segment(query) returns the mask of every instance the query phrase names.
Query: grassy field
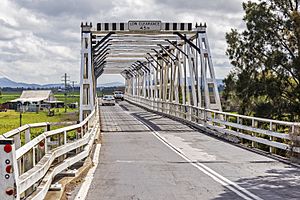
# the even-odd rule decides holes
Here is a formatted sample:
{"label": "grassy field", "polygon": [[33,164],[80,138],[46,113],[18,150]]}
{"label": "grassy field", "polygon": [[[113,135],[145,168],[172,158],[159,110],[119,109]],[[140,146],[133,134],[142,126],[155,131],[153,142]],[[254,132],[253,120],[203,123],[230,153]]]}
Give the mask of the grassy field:
{"label": "grassy field", "polygon": [[[73,109],[67,108],[67,113],[64,112],[64,107],[59,109],[54,109],[56,115],[52,116],[47,116],[48,111],[41,111],[38,113],[29,113],[31,112],[22,113],[22,125],[33,123],[44,122],[51,122],[74,121],[78,121],[78,109]],[[13,110],[9,110],[6,112],[0,112],[0,134],[2,134],[16,128],[20,126],[20,113]],[[7,102],[20,97],[21,92],[2,92],[2,95],[0,97],[0,104]],[[80,103],[80,96],[79,92],[69,92],[68,94],[66,103],[68,104],[77,102]],[[53,93],[58,101],[65,101],[64,93]],[[102,92],[97,91],[97,96],[102,96]],[[109,90],[109,94],[113,93]],[[52,127],[55,128],[60,128],[58,127]]]}
{"label": "grassy field", "polygon": [[[71,92],[70,94],[69,92],[66,100],[67,105],[68,104],[78,102],[79,105],[80,101],[80,96],[79,92]],[[65,98],[64,93],[55,93],[54,95],[57,100],[60,101],[65,101]]]}
{"label": "grassy field", "polygon": [[0,97],[0,104],[7,102],[20,97],[21,93],[13,92],[2,92],[2,95]]}
{"label": "grassy field", "polygon": [[[20,97],[21,93],[15,92],[2,92],[2,95],[0,97],[0,104],[13,100]],[[78,102],[78,105],[80,100],[80,96],[79,92],[69,92],[66,101],[67,104]],[[65,98],[64,93],[55,93],[54,95],[57,100],[60,101],[65,101]]]}
{"label": "grassy field", "polygon": [[[38,113],[32,113],[30,112],[22,113],[22,125],[26,124],[42,122],[52,122],[73,121],[77,121],[78,119],[78,113],[77,109],[68,109],[68,113],[65,113],[63,108],[59,108],[61,109],[54,109],[56,115],[52,116],[47,116],[47,112],[46,111],[42,111]],[[0,112],[0,134],[2,134],[11,130],[19,127],[20,123],[20,113],[12,110],[8,110],[7,112]],[[53,128],[57,128],[59,127],[55,127]]]}
{"label": "grassy field", "polygon": [[[78,109],[72,109],[68,108],[66,113],[64,112],[64,108],[55,109],[57,108],[53,109],[56,115],[47,117],[48,111],[41,111],[38,113],[32,113],[30,112],[22,113],[22,125],[31,123],[46,122],[51,122],[74,121],[78,121]],[[0,112],[0,135],[15,128],[19,127],[20,123],[20,113],[13,110],[9,110],[6,112]],[[20,97],[21,93],[13,92],[2,92],[0,100],[0,104]],[[79,102],[79,92],[77,93],[72,93],[68,94],[67,104],[72,103]],[[58,93],[54,96],[58,99],[56,100],[64,101],[64,93]],[[58,128],[57,126],[52,128]]]}

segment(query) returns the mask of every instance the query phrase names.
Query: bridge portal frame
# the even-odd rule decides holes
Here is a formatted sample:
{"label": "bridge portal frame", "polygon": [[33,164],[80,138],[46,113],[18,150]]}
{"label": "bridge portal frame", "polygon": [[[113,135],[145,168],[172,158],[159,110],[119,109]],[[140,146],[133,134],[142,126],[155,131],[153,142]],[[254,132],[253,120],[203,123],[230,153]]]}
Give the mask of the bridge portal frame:
{"label": "bridge portal frame", "polygon": [[[120,73],[125,79],[125,93],[128,95],[142,97],[157,101],[173,102],[179,104],[195,106],[202,108],[211,109],[222,111],[220,99],[212,59],[206,28],[206,24],[197,25],[193,28],[191,23],[163,23],[159,21],[153,21],[154,27],[150,25],[141,26],[141,29],[137,24],[142,21],[135,22],[131,21],[127,23],[98,23],[95,31],[91,24],[81,24],[81,49],[80,102],[80,118],[81,122],[94,108],[96,95],[96,80],[104,73]],[[133,27],[131,23],[135,23]]]}

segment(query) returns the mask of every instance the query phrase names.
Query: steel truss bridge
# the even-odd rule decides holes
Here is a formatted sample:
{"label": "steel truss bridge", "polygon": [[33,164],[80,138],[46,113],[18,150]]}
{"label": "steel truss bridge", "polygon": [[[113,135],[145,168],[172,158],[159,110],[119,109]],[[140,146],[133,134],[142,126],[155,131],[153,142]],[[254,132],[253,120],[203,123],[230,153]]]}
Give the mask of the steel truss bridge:
{"label": "steel truss bridge", "polygon": [[[51,123],[28,124],[3,134],[0,139],[0,185],[1,199],[48,199],[48,190],[53,188],[56,175],[76,173],[70,169],[79,163],[86,163],[87,157],[93,156],[94,166],[88,173],[88,177],[75,195],[74,199],[141,199],[299,199],[300,175],[295,162],[299,158],[300,148],[299,123],[280,121],[224,112],[222,110],[205,24],[179,23],[169,23],[158,21],[130,21],[126,23],[98,23],[94,28],[91,23],[81,24],[80,123],[51,131]],[[97,80],[103,74],[121,74],[125,79],[125,102],[121,102],[113,107],[100,107],[96,92]],[[35,130],[42,132],[39,136],[32,138]],[[103,147],[98,162],[101,145],[100,139]],[[95,187],[89,187],[92,183]]]}

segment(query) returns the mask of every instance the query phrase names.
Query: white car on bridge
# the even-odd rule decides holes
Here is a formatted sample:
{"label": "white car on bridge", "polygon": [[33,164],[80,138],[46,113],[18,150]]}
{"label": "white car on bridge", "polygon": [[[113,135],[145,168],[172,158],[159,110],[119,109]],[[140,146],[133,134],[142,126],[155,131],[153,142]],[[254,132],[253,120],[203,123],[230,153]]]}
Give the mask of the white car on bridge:
{"label": "white car on bridge", "polygon": [[124,95],[122,91],[114,91],[113,93],[114,97],[116,100],[119,99],[123,101],[124,99]]}
{"label": "white car on bridge", "polygon": [[101,102],[103,106],[107,105],[111,105],[114,106],[115,104],[115,100],[114,96],[110,95],[104,95],[103,99],[102,97],[102,102]]}

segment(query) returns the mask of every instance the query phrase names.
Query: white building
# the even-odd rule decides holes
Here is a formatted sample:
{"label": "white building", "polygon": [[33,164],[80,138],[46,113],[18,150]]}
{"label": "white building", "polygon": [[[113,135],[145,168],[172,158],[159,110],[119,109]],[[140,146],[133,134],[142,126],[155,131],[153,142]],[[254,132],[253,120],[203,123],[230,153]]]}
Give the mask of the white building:
{"label": "white building", "polygon": [[41,108],[43,104],[51,102],[56,101],[56,99],[54,96],[53,92],[50,90],[26,90],[28,91],[23,91],[20,97],[14,100],[10,101],[12,103],[16,103],[20,104],[24,106],[34,106],[39,109]]}

